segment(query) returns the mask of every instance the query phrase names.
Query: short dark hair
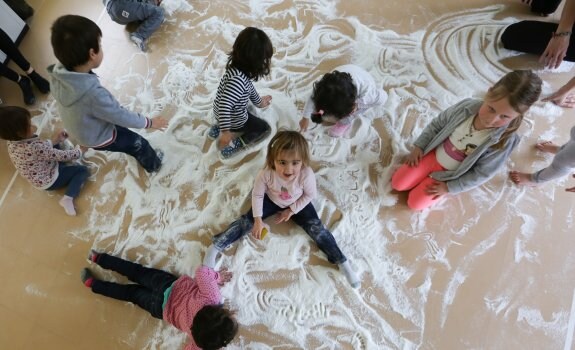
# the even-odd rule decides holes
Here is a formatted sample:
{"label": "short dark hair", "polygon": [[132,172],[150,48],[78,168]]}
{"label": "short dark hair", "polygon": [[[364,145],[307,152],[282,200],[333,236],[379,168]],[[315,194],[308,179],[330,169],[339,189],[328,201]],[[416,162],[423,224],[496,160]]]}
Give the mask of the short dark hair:
{"label": "short dark hair", "polygon": [[224,347],[231,342],[237,333],[238,325],[231,311],[221,305],[205,305],[195,316],[191,328],[191,332],[195,343],[199,347],[205,350],[215,350]]}
{"label": "short dark hair", "polygon": [[323,76],[320,81],[314,83],[313,92],[311,98],[315,105],[316,111],[323,110],[325,115],[331,115],[338,119],[346,117],[352,113],[355,107],[358,92],[350,74],[345,72],[340,72],[336,70]]}
{"label": "short dark hair", "polygon": [[100,49],[100,45],[99,40],[102,36],[102,32],[98,25],[88,18],[76,15],[66,15],[58,18],[53,24],[51,30],[51,43],[55,55],[65,68],[72,71],[76,67],[84,64],[88,62],[90,57],[89,54],[91,48],[95,53],[99,53]]}
{"label": "short dark hair", "polygon": [[227,69],[234,67],[240,70],[251,79],[256,81],[260,78],[269,74],[270,72],[271,58],[273,54],[273,46],[267,34],[258,28],[251,27],[247,27],[240,32],[234,43],[232,50],[228,55]]}
{"label": "short dark hair", "polygon": [[17,141],[25,139],[31,126],[31,114],[27,109],[16,106],[0,106],[0,138],[6,140],[13,141]]}

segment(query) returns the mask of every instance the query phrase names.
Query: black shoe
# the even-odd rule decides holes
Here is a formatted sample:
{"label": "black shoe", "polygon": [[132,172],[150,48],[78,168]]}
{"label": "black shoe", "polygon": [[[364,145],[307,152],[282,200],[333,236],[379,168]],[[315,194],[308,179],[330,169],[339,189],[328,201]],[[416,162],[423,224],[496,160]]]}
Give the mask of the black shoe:
{"label": "black shoe", "polygon": [[18,81],[18,85],[19,85],[21,90],[22,90],[24,101],[26,105],[31,105],[35,103],[35,97],[33,91],[32,92],[31,82],[29,78],[24,76],[20,76],[20,81]]}
{"label": "black shoe", "polygon": [[46,79],[41,76],[35,71],[31,72],[33,73],[28,74],[28,76],[39,90],[40,91],[45,94],[50,92],[50,83]]}
{"label": "black shoe", "polygon": [[5,3],[24,21],[30,17],[34,15],[34,9],[28,4],[23,0],[5,0]]}

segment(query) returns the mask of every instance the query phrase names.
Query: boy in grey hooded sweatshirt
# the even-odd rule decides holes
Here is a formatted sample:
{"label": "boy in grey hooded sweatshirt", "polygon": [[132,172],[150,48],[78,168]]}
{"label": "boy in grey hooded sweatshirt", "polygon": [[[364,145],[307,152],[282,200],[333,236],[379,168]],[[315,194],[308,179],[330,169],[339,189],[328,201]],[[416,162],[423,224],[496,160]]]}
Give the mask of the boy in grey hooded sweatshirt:
{"label": "boy in grey hooded sweatshirt", "polygon": [[127,128],[145,128],[164,129],[167,125],[167,121],[160,117],[151,119],[123,108],[109,91],[103,87],[92,69],[99,67],[103,59],[103,51],[100,44],[102,33],[100,29],[93,21],[81,16],[66,15],[57,19],[52,26],[51,40],[54,53],[60,63],[49,67],[53,95],[58,103],[62,120],[66,129],[81,145],[99,150],[127,153],[135,158],[147,172],[157,171],[161,166],[161,159],[145,138]]}

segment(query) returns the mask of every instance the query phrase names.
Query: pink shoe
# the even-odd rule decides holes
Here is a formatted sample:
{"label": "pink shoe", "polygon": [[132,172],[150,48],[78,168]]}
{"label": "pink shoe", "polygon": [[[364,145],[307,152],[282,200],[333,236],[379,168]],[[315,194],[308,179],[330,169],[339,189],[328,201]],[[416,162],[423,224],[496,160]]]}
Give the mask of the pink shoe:
{"label": "pink shoe", "polygon": [[328,134],[333,137],[340,137],[344,135],[347,130],[351,127],[351,123],[347,124],[343,124],[339,122],[333,126],[329,129]]}

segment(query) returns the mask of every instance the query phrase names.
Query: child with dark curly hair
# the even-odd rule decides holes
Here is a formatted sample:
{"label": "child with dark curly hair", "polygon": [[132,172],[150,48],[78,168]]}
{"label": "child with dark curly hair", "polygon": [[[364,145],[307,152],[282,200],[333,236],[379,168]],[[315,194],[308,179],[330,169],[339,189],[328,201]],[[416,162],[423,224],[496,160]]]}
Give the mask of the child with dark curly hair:
{"label": "child with dark curly hair", "polygon": [[261,97],[251,83],[269,74],[273,47],[269,38],[262,30],[252,27],[248,27],[240,32],[234,43],[232,50],[229,54],[225,73],[219,84],[213,106],[213,110],[216,122],[209,130],[208,137],[212,139],[218,138],[218,147],[223,158],[228,158],[237,154],[248,146],[258,143],[270,134],[271,128],[268,123],[248,112],[248,101],[252,102],[256,107],[263,108],[268,107],[272,99],[270,95]]}
{"label": "child with dark curly hair", "polygon": [[133,284],[121,284],[105,281],[95,278],[90,269],[84,268],[81,273],[81,281],[95,293],[119,300],[132,302],[147,311],[155,318],[162,319],[188,334],[193,339],[186,345],[185,350],[206,349],[219,349],[231,342],[237,333],[238,327],[237,322],[231,311],[223,306],[219,287],[232,279],[232,273],[224,269],[218,273],[209,267],[201,266],[195,271],[195,278],[185,275],[177,277],[165,271],[147,267],[103,253],[99,253],[92,250],[87,259],[103,268],[115,271],[127,277]]}
{"label": "child with dark curly hair", "polygon": [[336,123],[329,131],[329,135],[333,137],[341,137],[350,128],[354,118],[360,115],[373,106],[383,105],[387,99],[387,93],[378,87],[373,78],[366,70],[354,65],[344,65],[336,68],[333,72],[325,74],[320,81],[314,83],[313,91],[311,96],[306,103],[303,113],[304,117],[300,121],[301,131],[307,131],[309,124],[309,115],[314,123],[321,123],[325,121],[335,121]]}

